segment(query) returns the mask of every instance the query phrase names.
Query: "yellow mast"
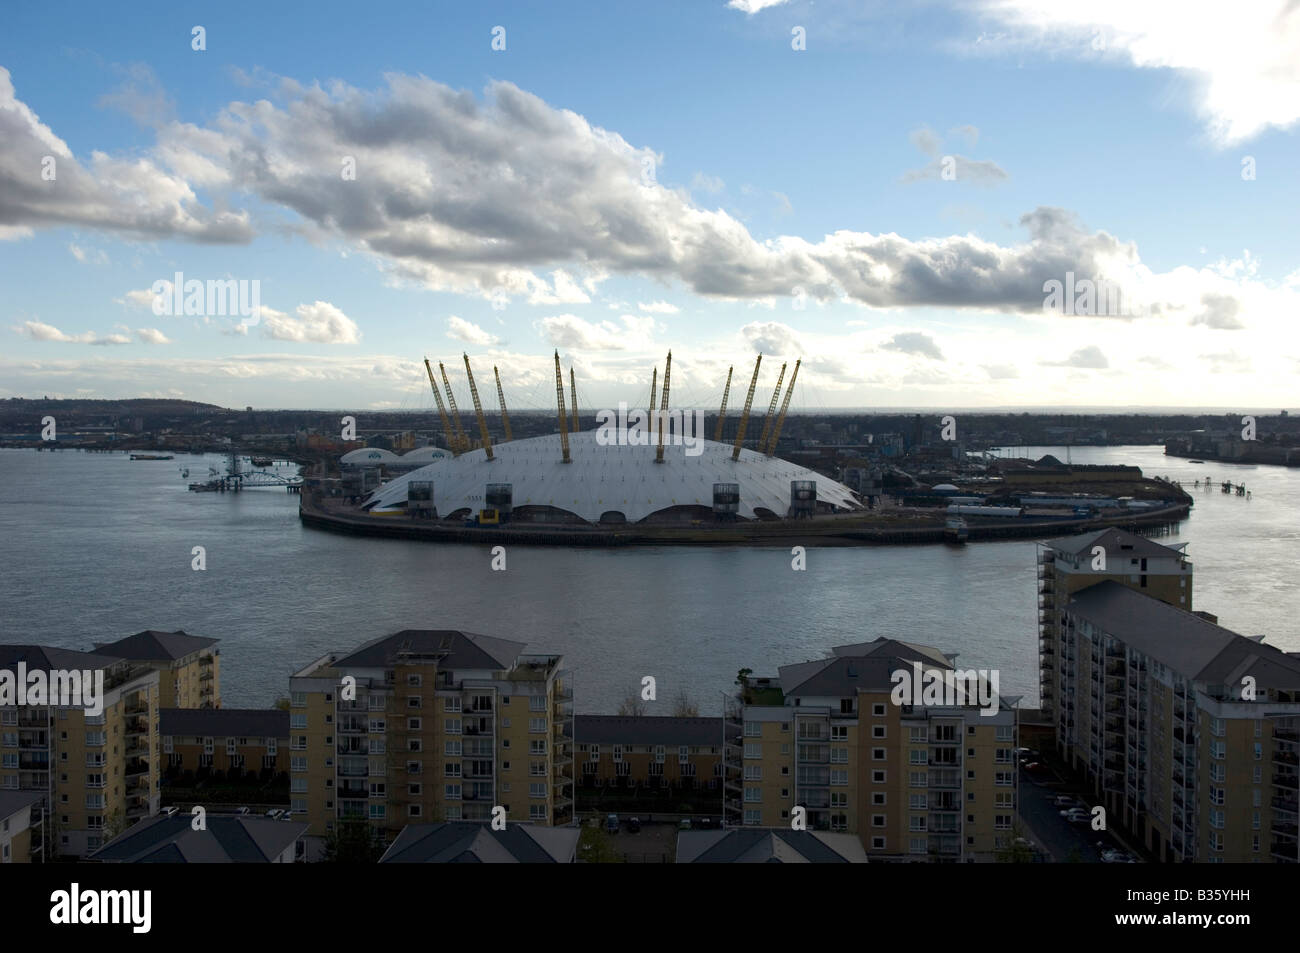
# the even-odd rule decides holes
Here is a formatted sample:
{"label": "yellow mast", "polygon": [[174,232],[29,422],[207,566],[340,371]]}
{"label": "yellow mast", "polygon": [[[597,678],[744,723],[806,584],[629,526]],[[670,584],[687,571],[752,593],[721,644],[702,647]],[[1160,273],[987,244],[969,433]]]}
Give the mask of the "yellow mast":
{"label": "yellow mast", "polygon": [[472,373],[470,362],[467,353],[463,353],[463,359],[466,367],[467,377],[478,423],[482,443],[486,454],[486,458],[490,461],[494,459],[492,445],[489,437],[487,425]]}
{"label": "yellow mast", "polygon": [[766,455],[770,457],[774,454],[784,422],[801,362],[800,358],[796,364],[784,398],[780,412],[766,449]]}
{"label": "yellow mast", "polygon": [[647,413],[648,413],[647,426],[653,431],[656,408],[657,378],[657,365],[653,370],[650,397]]}
{"label": "yellow mast", "polygon": [[783,363],[770,403],[763,430],[758,443],[758,451],[762,452],[767,443],[776,410],[776,406],[781,394],[781,388],[787,364]]}
{"label": "yellow mast", "polygon": [[742,448],[758,377],[762,354],[759,354],[756,363],[738,428],[733,450],[733,461],[737,461]]}
{"label": "yellow mast", "polygon": [[441,394],[433,376],[430,362],[426,356],[425,361],[426,369],[431,387],[436,401],[448,447],[455,456],[459,455],[460,450],[450,423]]}
{"label": "yellow mast", "polygon": [[716,426],[714,440],[716,442],[720,442],[722,436],[730,385],[734,366],[729,367],[727,380],[724,388],[724,392]]}
{"label": "yellow mast", "polygon": [[557,350],[554,355],[557,396],[558,414],[562,451],[563,455],[562,462],[566,464],[571,463],[570,450],[569,446],[562,374]]}
{"label": "yellow mast", "polygon": [[578,431],[578,408],[576,394],[576,383],[572,365],[570,369],[571,393],[571,431],[576,434]]}
{"label": "yellow mast", "polygon": [[669,405],[669,399],[671,364],[671,350],[667,356],[661,401],[661,405],[658,424],[658,443],[656,457],[656,463],[663,463],[664,441],[663,428]]}
{"label": "yellow mast", "polygon": [[458,409],[447,376],[444,365],[440,361],[440,371],[449,405],[452,422],[461,453],[467,452],[470,448],[468,439],[461,426]]}
{"label": "yellow mast", "polygon": [[500,409],[502,419],[505,441],[508,442],[512,440],[512,432],[505,400],[497,366],[494,366],[494,373],[498,393]]}

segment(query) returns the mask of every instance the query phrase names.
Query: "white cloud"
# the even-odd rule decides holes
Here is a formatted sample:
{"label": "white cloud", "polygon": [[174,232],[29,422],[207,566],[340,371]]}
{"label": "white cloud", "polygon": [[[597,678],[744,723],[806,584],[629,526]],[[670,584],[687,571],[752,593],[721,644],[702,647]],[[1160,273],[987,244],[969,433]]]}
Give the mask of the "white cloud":
{"label": "white cloud", "polygon": [[729,0],[727,7],[738,10],[750,15],[757,13],[765,9],[782,5],[790,1],[788,0]]}
{"label": "white cloud", "polygon": [[447,336],[474,346],[494,346],[501,343],[500,338],[489,333],[478,325],[453,315],[449,317],[448,322]]}
{"label": "white cloud", "polygon": [[590,297],[566,271],[558,269],[552,272],[553,288],[548,286],[541,281],[528,298],[529,304],[540,305],[573,304],[590,303]]}
{"label": "white cloud", "polygon": [[714,194],[721,192],[725,187],[725,182],[720,178],[708,175],[702,172],[697,171],[694,175],[691,181],[691,189]]}
{"label": "white cloud", "polygon": [[56,327],[40,321],[28,320],[14,330],[32,340],[45,342],[76,343],[103,346],[120,345],[130,343],[130,337],[119,333],[102,336],[90,331],[74,335],[67,334]]}
{"label": "white cloud", "polygon": [[[136,289],[127,291],[121,298],[113,299],[117,304],[148,310],[152,310],[155,297],[153,289]],[[169,298],[172,293],[172,282],[165,282],[166,287],[162,294],[162,298]]]}
{"label": "white cloud", "polygon": [[552,346],[564,349],[597,351],[639,349],[650,346],[655,326],[654,318],[623,315],[618,323],[611,321],[589,322],[571,313],[542,318],[537,324],[539,331]]}
{"label": "white cloud", "polygon": [[298,304],[294,317],[265,307],[261,307],[261,324],[264,334],[272,339],[305,343],[354,344],[360,341],[359,327],[339,309],[328,302],[317,301],[312,304]]}
{"label": "white cloud", "polygon": [[151,328],[139,328],[136,332],[138,337],[144,342],[152,344],[167,344],[172,343],[171,339],[167,338],[164,333],[157,329]]}
{"label": "white cloud", "polygon": [[669,302],[660,300],[648,303],[638,302],[637,306],[638,310],[648,313],[657,313],[674,314],[678,313],[680,309]]}

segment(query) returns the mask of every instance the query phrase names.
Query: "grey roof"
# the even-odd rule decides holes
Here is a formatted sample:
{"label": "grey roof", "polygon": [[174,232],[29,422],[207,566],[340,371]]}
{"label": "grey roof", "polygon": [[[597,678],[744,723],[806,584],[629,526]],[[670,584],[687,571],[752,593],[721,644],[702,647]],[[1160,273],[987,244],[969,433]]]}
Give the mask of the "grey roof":
{"label": "grey roof", "polygon": [[471,822],[440,823],[407,825],[380,859],[381,863],[568,863],[574,862],[580,832],[577,828],[541,826],[508,822],[504,830],[493,830],[490,825]]}
{"label": "grey roof", "polygon": [[0,644],[0,667],[12,669],[20,662],[25,662],[29,669],[97,670],[122,665],[122,657],[33,644]]}
{"label": "grey roof", "polygon": [[1238,634],[1194,614],[1170,605],[1111,580],[1079,591],[1066,609],[1074,615],[1088,620],[1141,653],[1155,659],[1186,678],[1212,685],[1235,683],[1246,673],[1254,676],[1259,687],[1300,688],[1300,660],[1276,648]]}
{"label": "grey roof", "polygon": [[1044,545],[1054,550],[1076,555],[1090,554],[1093,546],[1102,545],[1107,556],[1152,557],[1156,558],[1185,557],[1183,550],[1162,545],[1142,536],[1120,529],[1112,527],[1077,535],[1048,541]]}
{"label": "grey roof", "polygon": [[0,818],[7,818],[34,804],[39,803],[45,795],[42,791],[29,791],[1,790],[0,795]]}
{"label": "grey roof", "polygon": [[426,630],[406,629],[391,635],[377,638],[334,663],[335,667],[381,668],[390,665],[399,651],[407,650],[422,653],[446,653],[439,667],[451,669],[476,669],[497,670],[510,669],[526,647],[526,643],[455,630]]}
{"label": "grey roof", "polygon": [[110,643],[96,643],[96,649],[112,655],[139,661],[174,660],[216,644],[217,639],[190,635],[181,630],[174,632],[166,632],[154,630],[146,630]]}
{"label": "grey roof", "polygon": [[171,817],[159,816],[146,819],[131,827],[89,856],[91,861],[137,863],[267,863],[293,845],[308,830],[308,823],[255,817],[207,814],[205,831],[192,830],[192,815],[181,813]]}
{"label": "grey roof", "polygon": [[678,834],[677,863],[866,863],[868,858],[857,835],[784,829],[741,828],[724,831],[685,831]]}
{"label": "grey roof", "polygon": [[232,709],[228,708],[184,709],[160,709],[160,734],[171,736],[240,736],[285,738],[289,737],[290,715],[288,711],[273,709]]}
{"label": "grey roof", "polygon": [[928,661],[943,666],[950,665],[949,657],[935,647],[884,637],[879,637],[869,642],[863,642],[834,647],[831,651],[836,656],[861,658],[876,655],[888,655],[908,661]]}
{"label": "grey roof", "polygon": [[913,655],[907,657],[891,654],[863,656],[841,656],[778,667],[782,692],[787,696],[850,697],[858,691],[872,692],[891,691],[893,687],[892,673],[901,668],[910,670],[912,662],[921,661],[928,667],[951,668],[946,662],[939,664],[931,658]]}
{"label": "grey roof", "polygon": [[716,717],[626,716],[592,715],[575,715],[574,740],[578,743],[645,745],[649,744],[701,746],[722,744],[723,719]]}

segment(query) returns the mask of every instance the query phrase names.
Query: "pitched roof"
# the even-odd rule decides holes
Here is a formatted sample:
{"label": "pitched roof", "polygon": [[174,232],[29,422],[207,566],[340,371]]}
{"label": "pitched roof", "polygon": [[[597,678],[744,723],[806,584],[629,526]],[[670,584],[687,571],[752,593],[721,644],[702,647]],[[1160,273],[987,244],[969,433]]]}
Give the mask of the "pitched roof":
{"label": "pitched roof", "polygon": [[721,744],[723,725],[722,719],[718,717],[623,716],[596,715],[575,715],[574,741],[580,743],[647,745],[651,744],[700,746]]}
{"label": "pitched roof", "polygon": [[0,644],[0,667],[11,669],[24,661],[29,669],[95,670],[117,666],[124,662],[121,657],[106,654],[90,653],[77,650],[30,644]]}
{"label": "pitched roof", "polygon": [[233,709],[229,708],[179,709],[160,709],[160,734],[170,736],[240,736],[285,738],[289,736],[290,715],[288,711],[273,709]]}
{"label": "pitched roof", "polygon": [[1094,546],[1101,545],[1108,556],[1153,557],[1159,558],[1184,557],[1181,544],[1176,548],[1162,545],[1142,536],[1120,529],[1112,527],[1077,535],[1048,541],[1044,545],[1054,550],[1078,556],[1090,552]]}
{"label": "pitched roof", "polygon": [[174,632],[166,632],[154,630],[146,630],[110,643],[96,643],[96,648],[105,653],[132,660],[175,660],[215,644],[217,639],[190,635],[181,630]]}
{"label": "pitched roof", "polygon": [[881,637],[873,641],[834,647],[832,657],[778,667],[781,689],[785,695],[832,696],[851,696],[858,690],[875,692],[892,690],[892,673],[900,668],[910,668],[913,662],[922,662],[926,667],[952,668],[951,662],[940,651],[932,647]]}
{"label": "pitched roof", "polygon": [[685,831],[678,834],[677,863],[866,863],[867,856],[857,835],[782,829],[740,828],[724,831]]}
{"label": "pitched roof", "polygon": [[137,863],[268,863],[293,845],[308,830],[308,823],[247,816],[207,815],[205,830],[194,831],[190,814],[178,814],[171,817],[159,816],[146,819],[131,827],[89,856],[91,861]]}
{"label": "pitched roof", "polygon": [[45,795],[40,791],[30,791],[4,790],[0,793],[0,818],[8,818],[28,807],[41,801]]}
{"label": "pitched roof", "polygon": [[530,824],[508,823],[504,830],[493,830],[489,825],[471,822],[440,823],[407,825],[380,859],[380,863],[541,863],[574,862],[580,832],[577,828],[536,826]]}
{"label": "pitched roof", "polygon": [[1073,614],[1095,623],[1099,628],[1186,678],[1214,685],[1234,683],[1247,674],[1254,676],[1259,687],[1300,688],[1300,660],[1278,649],[1237,633],[1111,580],[1107,580],[1077,593],[1066,609]]}
{"label": "pitched roof", "polygon": [[526,643],[455,630],[426,630],[406,629],[391,635],[377,638],[334,663],[335,667],[379,668],[390,664],[399,651],[433,654],[440,653],[444,655],[439,667],[451,669],[478,669],[497,670],[510,669],[526,647]]}

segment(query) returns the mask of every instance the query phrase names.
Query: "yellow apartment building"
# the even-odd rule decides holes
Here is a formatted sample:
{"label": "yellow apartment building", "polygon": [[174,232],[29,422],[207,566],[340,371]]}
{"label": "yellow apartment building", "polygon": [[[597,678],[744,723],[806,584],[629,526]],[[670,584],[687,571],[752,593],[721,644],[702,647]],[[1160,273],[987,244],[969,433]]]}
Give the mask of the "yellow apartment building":
{"label": "yellow apartment building", "polygon": [[575,717],[575,735],[580,785],[585,789],[625,790],[630,791],[671,789],[688,792],[712,792],[721,808],[723,723],[721,718],[692,717],[584,715]]}
{"label": "yellow apartment building", "polygon": [[267,781],[279,774],[288,772],[290,712],[277,709],[246,709],[214,708],[210,709],[162,709],[160,721],[166,776],[209,773],[232,778],[251,776]]}
{"label": "yellow apartment building", "polygon": [[182,631],[170,632],[147,630],[111,643],[96,643],[95,653],[123,658],[160,671],[161,708],[220,708],[219,684],[220,655],[215,646],[218,639],[189,635]]}
{"label": "yellow apartment building", "polygon": [[31,863],[33,851],[32,828],[41,824],[41,805],[44,796],[39,791],[0,791],[0,864]]}

